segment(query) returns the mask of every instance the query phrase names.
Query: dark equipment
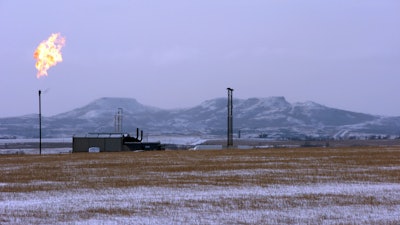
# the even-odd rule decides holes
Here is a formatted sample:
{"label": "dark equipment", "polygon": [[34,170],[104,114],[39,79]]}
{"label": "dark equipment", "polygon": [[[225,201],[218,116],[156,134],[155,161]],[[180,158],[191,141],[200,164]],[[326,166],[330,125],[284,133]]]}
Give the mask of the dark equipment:
{"label": "dark equipment", "polygon": [[143,130],[140,131],[140,139],[139,136],[139,128],[137,128],[137,134],[135,139],[135,137],[127,136],[123,138],[123,145],[131,151],[142,150],[163,150],[161,145],[160,142],[142,142],[143,138]]}

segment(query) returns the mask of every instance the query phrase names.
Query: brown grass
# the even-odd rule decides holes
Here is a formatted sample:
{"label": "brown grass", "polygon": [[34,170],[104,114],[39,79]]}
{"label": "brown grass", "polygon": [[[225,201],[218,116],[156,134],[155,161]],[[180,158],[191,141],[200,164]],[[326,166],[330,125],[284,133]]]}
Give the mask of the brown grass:
{"label": "brown grass", "polygon": [[285,149],[231,150],[201,151],[164,151],[135,153],[131,152],[111,153],[83,153],[60,155],[0,155],[0,183],[5,184],[0,187],[0,192],[27,192],[49,190],[59,190],[67,188],[89,188],[93,189],[108,188],[116,188],[140,186],[155,186],[178,187],[195,184],[200,185],[237,186],[255,185],[264,186],[279,184],[302,184],[336,182],[398,182],[400,175],[400,147],[361,147],[357,148],[307,148]]}
{"label": "brown grass", "polygon": [[[283,149],[227,150],[203,151],[173,151],[102,153],[84,153],[53,155],[0,155],[0,201],[7,200],[5,196],[33,196],[35,191],[63,192],[67,190],[88,191],[106,189],[136,187],[166,187],[170,188],[183,187],[179,190],[189,190],[193,186],[203,186],[227,188],[232,187],[278,186],[282,185],[295,186],[321,184],[340,184],[399,183],[400,171],[400,147],[349,147],[347,148],[305,148]],[[95,204],[87,208],[74,207],[56,210],[56,215],[50,213],[44,209],[34,208],[26,211],[21,209],[13,210],[4,209],[0,215],[0,223],[14,224],[13,218],[24,223],[39,224],[44,223],[84,221],[94,218],[135,217],[169,216],[169,212],[178,212],[180,208],[188,209],[200,218],[208,214],[226,212],[267,210],[283,212],[301,208],[318,210],[322,207],[341,207],[366,206],[367,208],[382,207],[394,208],[400,204],[399,199],[384,195],[375,196],[367,194],[353,195],[348,193],[334,192],[320,193],[306,192],[295,195],[284,195],[264,197],[254,194],[231,196],[220,196],[213,198],[174,201],[173,198],[155,199],[150,202],[143,202],[144,206],[130,205],[120,206],[118,201],[107,199],[107,203]],[[299,224],[319,224],[331,221],[354,223],[358,217],[341,219],[333,213],[322,213],[309,219],[292,217],[290,215],[261,219],[256,224]],[[397,220],[381,218],[377,220],[370,218],[364,223],[375,224],[397,224]],[[221,218],[225,224],[247,224],[246,219],[239,221]],[[191,223],[192,218],[183,218],[182,223],[187,224]]]}

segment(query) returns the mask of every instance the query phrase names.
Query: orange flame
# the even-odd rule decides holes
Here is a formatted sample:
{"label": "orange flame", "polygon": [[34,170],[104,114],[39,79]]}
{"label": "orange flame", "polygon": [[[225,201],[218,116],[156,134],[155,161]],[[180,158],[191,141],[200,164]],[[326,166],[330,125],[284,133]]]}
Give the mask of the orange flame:
{"label": "orange flame", "polygon": [[34,57],[37,61],[35,67],[38,69],[37,78],[48,75],[47,70],[51,67],[55,65],[59,62],[62,62],[62,58],[61,49],[64,46],[65,42],[65,38],[60,35],[60,33],[55,33],[50,36],[47,40],[41,42],[37,48],[34,53]]}

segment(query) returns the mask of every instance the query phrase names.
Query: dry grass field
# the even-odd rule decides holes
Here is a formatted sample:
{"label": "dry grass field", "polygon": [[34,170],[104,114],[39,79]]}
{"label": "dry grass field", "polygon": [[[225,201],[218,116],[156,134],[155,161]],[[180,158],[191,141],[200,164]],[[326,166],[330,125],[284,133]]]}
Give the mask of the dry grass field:
{"label": "dry grass field", "polygon": [[130,152],[112,153],[85,153],[50,155],[0,155],[0,224],[400,224],[400,147],[349,147],[347,148],[297,148],[241,150]]}

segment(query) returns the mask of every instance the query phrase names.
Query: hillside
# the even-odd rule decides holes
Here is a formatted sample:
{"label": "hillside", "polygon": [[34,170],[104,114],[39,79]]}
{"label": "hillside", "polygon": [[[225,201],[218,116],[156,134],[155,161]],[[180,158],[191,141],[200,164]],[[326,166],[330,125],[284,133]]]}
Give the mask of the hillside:
{"label": "hillside", "polygon": [[[400,135],[400,117],[383,117],[332,108],[312,102],[296,103],[288,103],[284,97],[269,97],[265,98],[233,99],[234,129],[235,133],[241,132],[242,137],[266,137],[275,139],[286,138],[294,139],[315,138],[332,138],[381,137],[392,137]],[[182,109],[167,110],[141,104],[134,99],[126,98],[102,98],[92,102],[85,106],[63,113],[54,116],[42,118],[42,137],[70,137],[77,134],[85,134],[89,132],[115,132],[114,118],[119,107],[123,109],[122,127],[124,132],[133,133],[139,128],[150,134],[210,135],[224,135],[226,131],[227,100],[223,98],[218,98],[205,101],[195,107]],[[33,138],[38,136],[38,115],[28,115],[27,116],[17,117],[0,118],[0,137],[13,136],[21,138]]]}

